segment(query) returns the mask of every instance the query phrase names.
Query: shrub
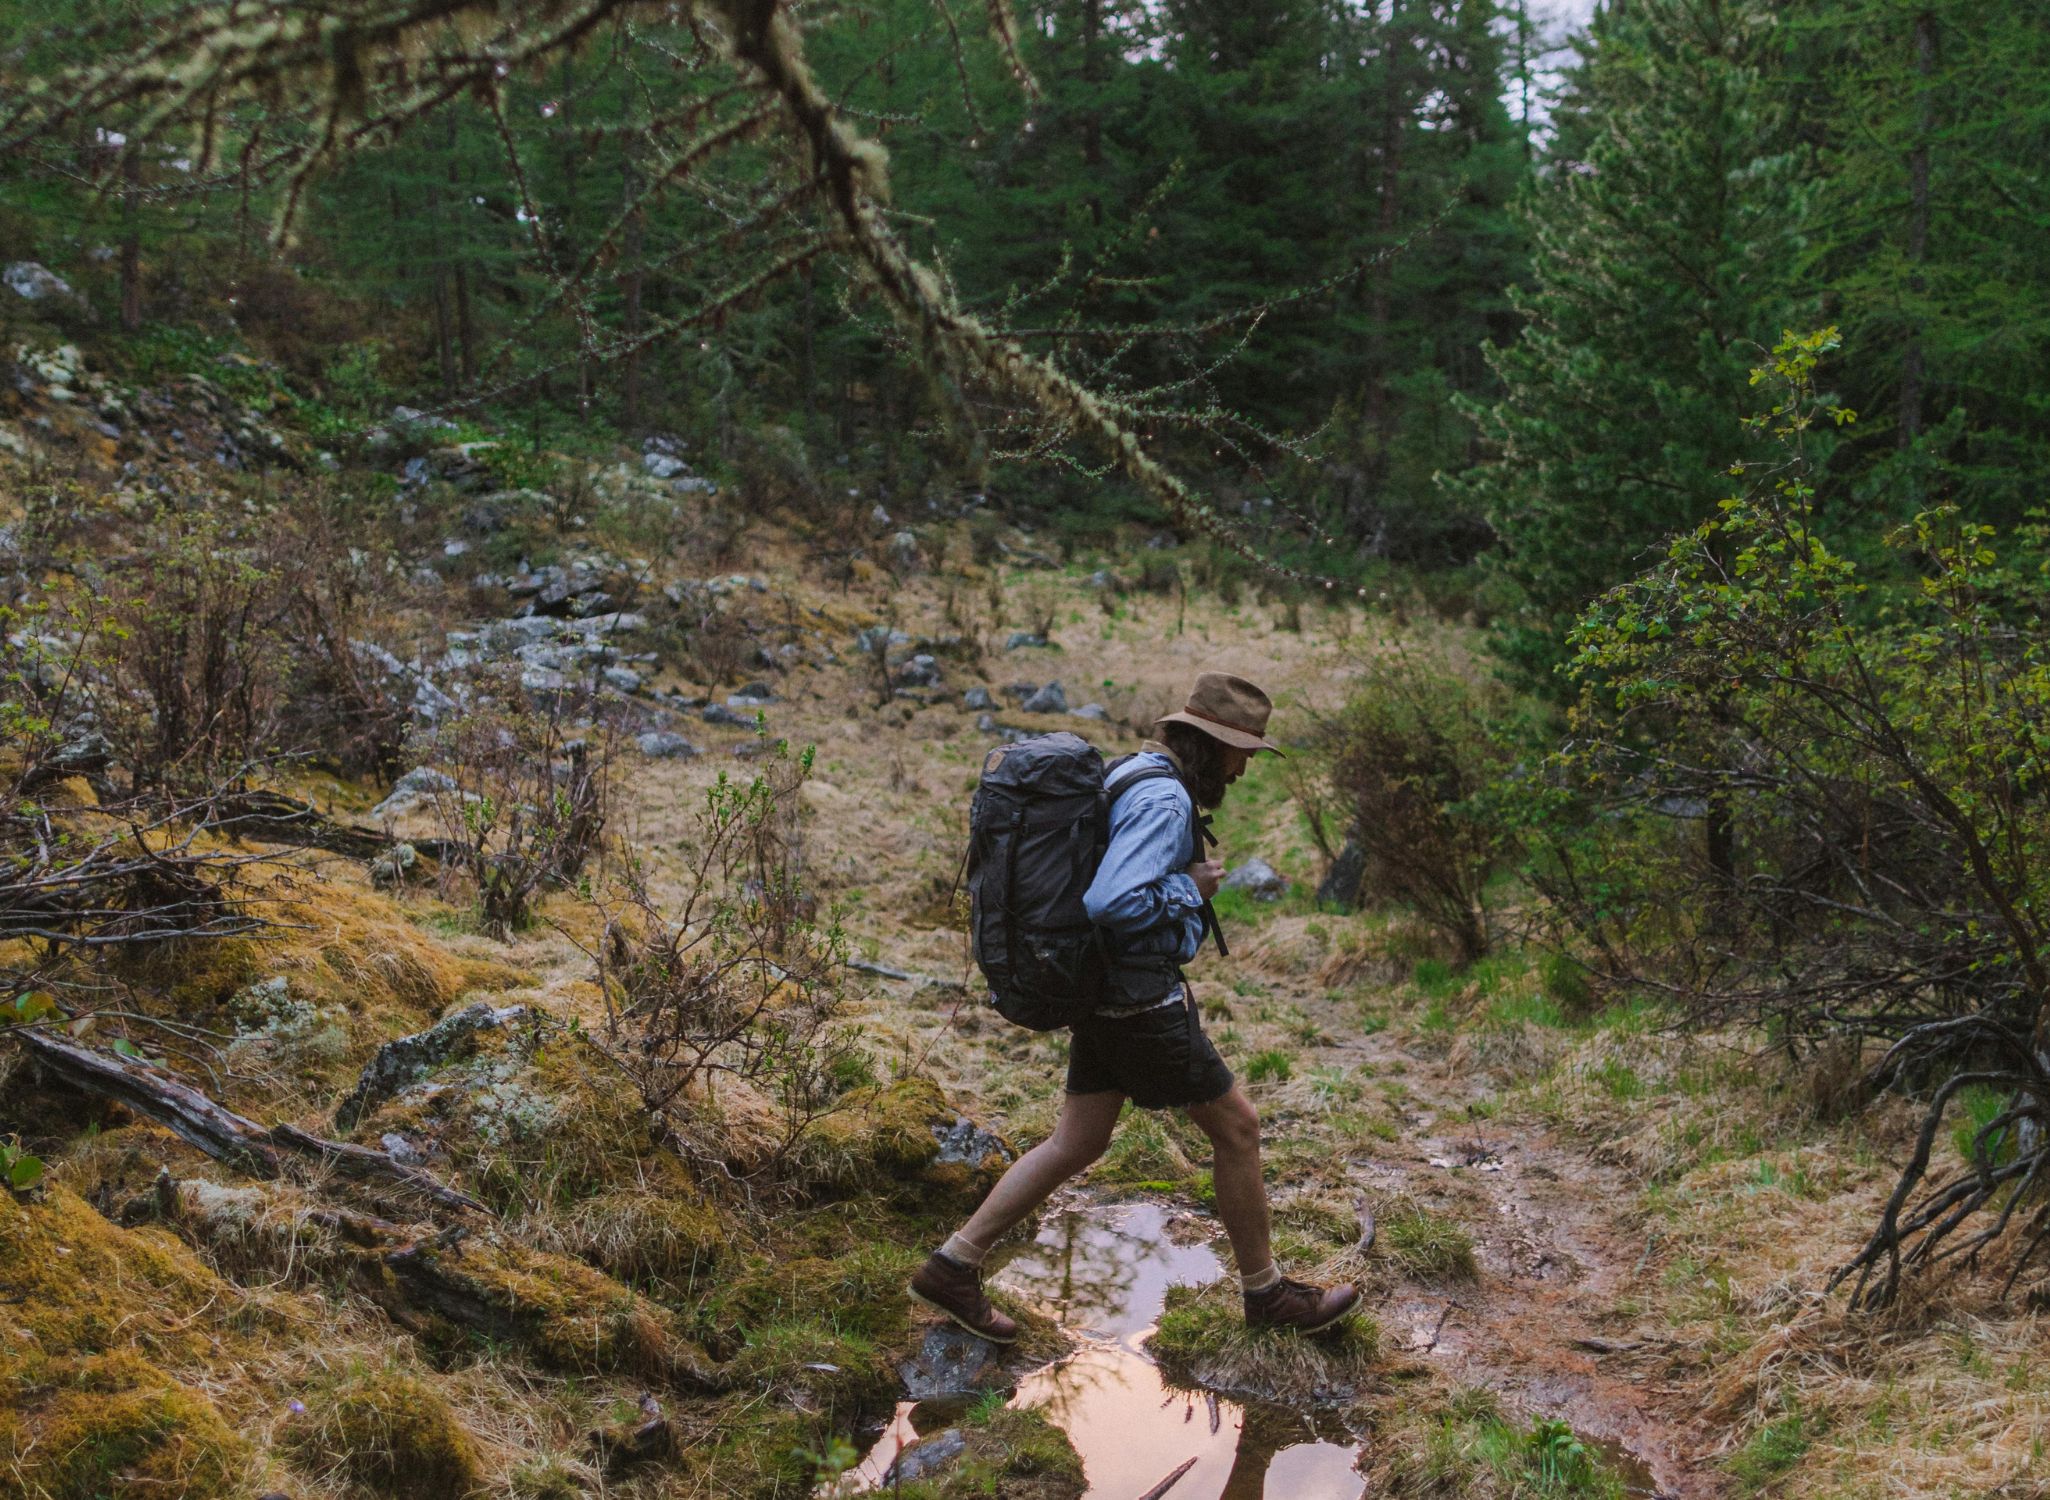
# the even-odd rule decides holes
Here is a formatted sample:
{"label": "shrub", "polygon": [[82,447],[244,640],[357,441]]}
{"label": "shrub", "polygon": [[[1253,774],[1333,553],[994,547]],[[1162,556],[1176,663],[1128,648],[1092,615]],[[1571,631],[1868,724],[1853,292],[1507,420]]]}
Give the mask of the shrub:
{"label": "shrub", "polygon": [[447,779],[430,794],[444,830],[442,879],[469,884],[485,931],[502,938],[528,924],[534,903],[547,889],[572,883],[598,849],[607,818],[609,743],[568,738],[557,716],[498,709],[466,715],[438,726],[422,747],[426,760]]}
{"label": "shrub", "polygon": [[[1780,461],[1722,504],[1719,516],[1674,541],[1660,566],[1597,601],[1574,634],[1571,672],[1583,689],[1577,739],[1552,759],[1549,819],[1533,874],[1608,980],[1672,996],[1696,1024],[1760,1023],[1792,1051],[1850,1034],[1891,1044],[1872,1081],[1932,1091],[1920,1138],[1869,1240],[1837,1278],[1855,1277],[1854,1302],[1891,1300],[1904,1270],[1944,1259],[1968,1261],[2008,1227],[2050,1159],[2050,1076],[2042,1064],[2043,998],[2050,986],[2050,816],[2043,752],[2050,715],[2050,589],[2037,563],[2050,528],[2024,527],[2020,559],[2003,564],[1991,531],[1940,505],[1890,534],[1905,582],[1869,578],[1825,537],[1814,479],[1822,431],[1851,419],[1817,390],[1816,367],[1836,338],[1830,330],[1785,339],[1759,374],[1778,402],[1755,422],[1780,443]],[[1972,1118],[1966,1166],[1931,1177],[1932,1147],[1953,1110]],[[2050,1236],[2035,1216],[2016,1277]]]}
{"label": "shrub", "polygon": [[1488,950],[1491,938],[1487,900],[1488,882],[1517,847],[1499,792],[1536,726],[1500,686],[1481,678],[1474,664],[1446,650],[1410,640],[1371,658],[1346,710],[1327,731],[1331,781],[1337,803],[1348,815],[1350,833],[1367,855],[1362,890],[1374,898],[1411,907],[1469,963]]}

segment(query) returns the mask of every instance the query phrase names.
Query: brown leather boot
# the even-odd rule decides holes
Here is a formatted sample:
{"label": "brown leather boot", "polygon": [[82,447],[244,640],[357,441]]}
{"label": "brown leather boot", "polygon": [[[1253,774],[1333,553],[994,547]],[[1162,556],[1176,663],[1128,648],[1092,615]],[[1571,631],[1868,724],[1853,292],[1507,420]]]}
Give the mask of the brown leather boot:
{"label": "brown leather boot", "polygon": [[913,1298],[941,1312],[972,1333],[992,1342],[1008,1344],[1017,1340],[1020,1325],[992,1305],[982,1289],[980,1270],[963,1265],[935,1251],[913,1276],[908,1290]]}
{"label": "brown leather boot", "polygon": [[1355,1311],[1360,1300],[1359,1290],[1351,1284],[1322,1288],[1284,1277],[1280,1282],[1262,1292],[1244,1294],[1246,1322],[1253,1327],[1289,1328],[1304,1333],[1315,1333],[1332,1327]]}

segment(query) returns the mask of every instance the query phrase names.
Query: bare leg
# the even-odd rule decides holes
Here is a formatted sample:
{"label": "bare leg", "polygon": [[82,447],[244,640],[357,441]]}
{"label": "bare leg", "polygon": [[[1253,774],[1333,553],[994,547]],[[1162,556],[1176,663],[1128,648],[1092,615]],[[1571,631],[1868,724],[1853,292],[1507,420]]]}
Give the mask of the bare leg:
{"label": "bare leg", "polygon": [[1259,1273],[1272,1264],[1269,1206],[1261,1168],[1259,1122],[1256,1110],[1236,1085],[1222,1098],[1189,1108],[1186,1113],[1210,1139],[1213,1149],[1213,1180],[1219,1216],[1225,1226],[1241,1276]]}
{"label": "bare leg", "polygon": [[1067,1094],[1054,1134],[1021,1156],[1009,1169],[960,1231],[962,1237],[986,1248],[1020,1222],[1055,1189],[1093,1163],[1107,1146],[1126,1096],[1112,1091],[1082,1095]]}

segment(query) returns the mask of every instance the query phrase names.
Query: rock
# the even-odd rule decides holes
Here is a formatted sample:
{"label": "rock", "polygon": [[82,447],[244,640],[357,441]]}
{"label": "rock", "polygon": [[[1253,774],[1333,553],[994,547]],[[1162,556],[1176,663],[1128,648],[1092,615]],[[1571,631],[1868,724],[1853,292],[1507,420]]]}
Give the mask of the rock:
{"label": "rock", "polygon": [[741,686],[733,697],[750,700],[752,703],[767,704],[779,701],[775,692],[766,682],[756,680]]}
{"label": "rock", "polygon": [[23,298],[32,302],[52,301],[70,304],[80,311],[90,311],[87,300],[61,277],[36,261],[17,261],[7,265],[0,275],[6,286]]}
{"label": "rock", "polygon": [[666,453],[647,451],[642,456],[643,466],[647,473],[658,480],[672,480],[688,474],[688,466],[681,459]]}
{"label": "rock", "polygon": [[966,711],[986,711],[995,708],[994,699],[986,687],[974,685],[963,693],[962,706]]}
{"label": "rock", "polygon": [[618,666],[607,666],[602,669],[600,676],[605,685],[619,692],[630,694],[638,693],[643,688],[643,679],[641,674],[629,668]]}
{"label": "rock", "polygon": [[1260,858],[1253,858],[1230,871],[1221,882],[1221,889],[1240,890],[1259,900],[1270,901],[1278,899],[1289,890],[1290,882]]}
{"label": "rock", "polygon": [[680,496],[687,496],[695,494],[714,495],[719,494],[719,486],[713,481],[696,475],[683,475],[670,481],[670,488],[673,493]]}
{"label": "rock", "polygon": [[700,715],[704,721],[711,724],[753,730],[756,726],[755,718],[736,712],[726,705],[713,704],[705,707]]}
{"label": "rock", "polygon": [[967,1397],[978,1393],[988,1383],[1001,1383],[1003,1377],[999,1347],[948,1321],[929,1328],[917,1352],[897,1366],[906,1399],[921,1400]]}
{"label": "rock", "polygon": [[368,868],[369,879],[378,887],[396,887],[404,884],[418,860],[417,850],[410,843],[398,842],[371,862]]}
{"label": "rock", "polygon": [[1125,585],[1118,576],[1106,569],[1100,569],[1091,574],[1087,582],[1089,587],[1101,591],[1122,591]]}
{"label": "rock", "polygon": [[917,537],[910,531],[898,531],[891,537],[889,546],[892,565],[899,571],[910,571],[922,565],[922,556]]}
{"label": "rock", "polygon": [[636,742],[641,753],[649,758],[667,759],[672,758],[685,759],[692,758],[700,753],[696,746],[679,734],[669,731],[649,731],[638,736]]}
{"label": "rock", "polygon": [[[891,523],[891,517],[884,507],[879,503],[873,507],[870,518],[875,527],[879,529],[888,527]],[[856,493],[850,490],[850,494]]]}
{"label": "rock", "polygon": [[115,751],[110,740],[96,729],[88,728],[77,732],[42,758],[40,769],[54,774],[69,776],[103,770],[113,762]]}
{"label": "rock", "polygon": [[958,1428],[948,1428],[901,1451],[885,1473],[881,1488],[889,1490],[936,1473],[961,1456],[967,1449],[966,1439]]}
{"label": "rock", "polygon": [[1021,631],[1012,633],[1007,639],[1005,649],[1012,650],[1047,647],[1049,643],[1045,636],[1038,633]]}
{"label": "rock", "polygon": [[389,419],[395,426],[450,431],[456,430],[457,424],[450,419],[430,416],[422,410],[401,404],[393,407]]}
{"label": "rock", "polygon": [[459,1055],[467,1055],[482,1032],[498,1029],[526,1015],[529,1008],[519,1005],[496,1008],[481,1000],[449,1015],[425,1031],[397,1038],[383,1044],[365,1067],[355,1087],[336,1110],[336,1127],[345,1131],[408,1084]]}
{"label": "rock", "polygon": [[1101,722],[1107,722],[1110,716],[1106,708],[1099,704],[1091,702],[1069,712],[1072,717]]}
{"label": "rock", "polygon": [[873,626],[858,632],[855,638],[855,646],[864,653],[872,655],[898,646],[910,644],[912,638],[904,632],[884,626]]}
{"label": "rock", "polygon": [[900,687],[919,688],[936,688],[942,685],[940,669],[935,658],[925,653],[914,656],[897,669],[893,677],[895,684]]}
{"label": "rock", "polygon": [[438,793],[456,791],[457,784],[452,777],[431,767],[417,767],[405,773],[395,782],[389,795],[369,812],[372,820],[381,820],[404,811],[421,798]]}
{"label": "rock", "polygon": [[965,1116],[959,1116],[950,1127],[934,1124],[930,1127],[939,1147],[931,1163],[936,1166],[965,1162],[973,1173],[1000,1172],[1015,1159],[1015,1152],[1007,1141]]}
{"label": "rock", "polygon": [[1020,706],[1022,711],[1030,713],[1057,714],[1068,712],[1068,706],[1063,687],[1059,681],[1055,679],[1024,699]]}
{"label": "rock", "polygon": [[1366,852],[1357,837],[1349,836],[1317,888],[1317,900],[1351,910],[1357,907],[1366,865]]}

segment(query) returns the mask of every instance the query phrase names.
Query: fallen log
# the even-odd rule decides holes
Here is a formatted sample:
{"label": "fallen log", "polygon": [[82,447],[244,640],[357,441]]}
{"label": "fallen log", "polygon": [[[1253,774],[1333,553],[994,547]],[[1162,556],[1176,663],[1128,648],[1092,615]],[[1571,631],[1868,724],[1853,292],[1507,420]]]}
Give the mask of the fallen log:
{"label": "fallen log", "polygon": [[488,1214],[486,1205],[419,1168],[401,1163],[381,1151],[315,1136],[288,1124],[266,1127],[223,1106],[167,1072],[146,1063],[81,1046],[34,1027],[9,1030],[49,1074],[82,1091],[109,1098],[162,1125],[202,1152],[260,1178],[286,1176],[286,1154],[314,1158],[352,1178],[389,1184],[419,1194],[445,1208]]}

